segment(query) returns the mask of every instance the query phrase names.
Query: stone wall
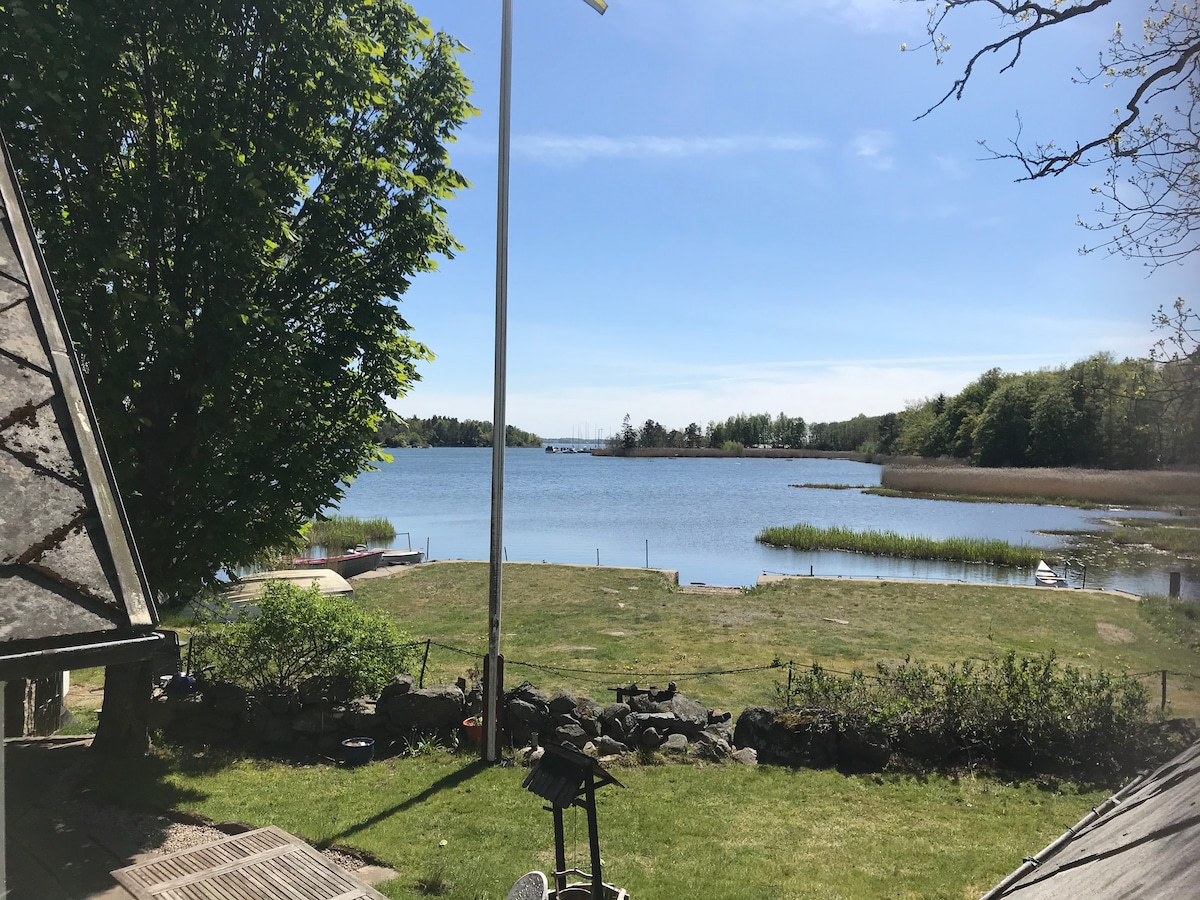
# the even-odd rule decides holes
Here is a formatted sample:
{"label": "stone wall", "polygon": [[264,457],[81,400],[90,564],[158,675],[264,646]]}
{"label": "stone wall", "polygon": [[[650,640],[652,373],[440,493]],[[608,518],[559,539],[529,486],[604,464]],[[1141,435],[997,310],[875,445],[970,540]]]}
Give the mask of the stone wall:
{"label": "stone wall", "polygon": [[[462,721],[482,712],[482,690],[465,682],[417,688],[411,675],[400,675],[375,698],[332,699],[337,686],[310,682],[297,691],[260,697],[227,682],[201,684],[194,693],[162,695],[155,702],[151,725],[175,740],[196,743],[234,743],[294,752],[335,753],[345,737],[374,737],[379,754],[402,752],[407,743],[430,738],[449,748],[466,740]],[[501,706],[506,745],[530,751],[547,743],[565,744],[601,757],[646,750],[713,760],[732,758],[753,763],[753,753],[734,750],[732,714],[710,708],[669,686],[666,690],[622,688],[621,701],[604,704],[563,691],[550,696],[526,681],[505,694]]]}

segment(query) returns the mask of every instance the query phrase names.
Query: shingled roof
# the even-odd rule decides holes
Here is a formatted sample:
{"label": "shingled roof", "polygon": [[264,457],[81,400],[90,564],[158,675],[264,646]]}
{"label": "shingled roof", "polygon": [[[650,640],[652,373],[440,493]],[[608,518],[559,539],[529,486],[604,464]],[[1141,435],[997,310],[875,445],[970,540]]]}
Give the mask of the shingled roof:
{"label": "shingled roof", "polygon": [[1053,843],[1026,862],[982,899],[987,900],[1057,900],[1061,898],[1087,898],[1091,900],[1119,900],[1123,898],[1188,898],[1200,895],[1200,758],[1199,741],[1156,770],[1128,785]]}
{"label": "shingled roof", "polygon": [[99,665],[147,657],[159,637],[148,632],[158,620],[138,558],[58,301],[29,219],[6,143],[0,135],[0,381],[0,681],[88,665]]}

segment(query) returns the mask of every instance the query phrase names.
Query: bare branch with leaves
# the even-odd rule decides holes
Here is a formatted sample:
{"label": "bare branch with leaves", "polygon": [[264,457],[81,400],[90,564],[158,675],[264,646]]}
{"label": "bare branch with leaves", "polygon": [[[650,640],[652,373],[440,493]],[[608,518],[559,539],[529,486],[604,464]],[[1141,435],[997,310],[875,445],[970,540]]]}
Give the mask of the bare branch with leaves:
{"label": "bare branch with leaves", "polygon": [[[993,159],[1014,160],[1023,168],[1022,181],[1056,176],[1076,167],[1106,164],[1105,182],[1091,189],[1101,197],[1100,221],[1078,223],[1101,236],[1099,246],[1082,248],[1084,253],[1101,248],[1157,266],[1182,260],[1200,247],[1200,30],[1200,8],[1180,0],[1149,0],[1137,37],[1128,37],[1119,22],[1094,71],[1080,70],[1076,84],[1124,88],[1124,103],[1114,109],[1115,120],[1109,129],[1062,144],[1053,141],[1023,145],[1020,129],[1007,150],[995,150],[983,143]],[[929,115],[951,98],[960,99],[983,57],[1003,53],[1007,58],[999,72],[1015,67],[1029,39],[1053,26],[1061,26],[1111,6],[1112,0],[1029,2],[1022,0],[944,0],[930,9],[927,27],[928,40],[916,49],[930,46],[941,65],[952,47],[944,28],[949,17],[968,7],[985,7],[999,14],[1003,35],[974,51],[950,89],[918,118]]]}

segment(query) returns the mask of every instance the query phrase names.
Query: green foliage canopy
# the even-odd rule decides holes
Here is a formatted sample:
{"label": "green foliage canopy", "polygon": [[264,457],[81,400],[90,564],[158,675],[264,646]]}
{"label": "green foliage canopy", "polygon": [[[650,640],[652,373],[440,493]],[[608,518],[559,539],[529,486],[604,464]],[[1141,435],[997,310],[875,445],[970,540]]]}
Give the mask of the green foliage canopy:
{"label": "green foliage canopy", "polygon": [[385,614],[365,611],[348,598],[323,596],[316,584],[306,590],[283,580],[268,581],[258,602],[259,614],[252,618],[244,614],[234,623],[205,622],[192,636],[193,662],[202,667],[213,666],[212,678],[266,694],[296,690],[309,678],[323,679],[349,697],[378,693],[395,675],[408,670],[416,656],[416,647]]}
{"label": "green foliage canopy", "polygon": [[429,350],[413,340],[396,303],[414,277],[459,248],[447,227],[444,203],[467,183],[448,163],[446,145],[473,110],[467,99],[470,88],[457,63],[460,43],[435,31],[401,0],[284,0],[240,3],[97,0],[2,0],[0,9],[0,125],[9,141],[68,319],[152,586],[170,599],[190,595],[222,565],[237,565],[293,536],[304,521],[343,493],[344,483],[378,455],[375,428],[387,411],[385,400],[405,393]]}

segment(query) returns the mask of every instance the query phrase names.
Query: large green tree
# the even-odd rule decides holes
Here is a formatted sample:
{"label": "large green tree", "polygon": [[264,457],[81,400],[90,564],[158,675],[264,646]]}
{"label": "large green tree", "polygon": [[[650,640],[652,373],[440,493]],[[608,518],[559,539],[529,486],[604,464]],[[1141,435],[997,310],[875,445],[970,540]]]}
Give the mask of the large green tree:
{"label": "large green tree", "polygon": [[345,482],[377,456],[376,426],[387,413],[386,400],[406,392],[428,350],[412,338],[397,303],[412,278],[459,248],[447,227],[444,203],[466,182],[448,163],[447,144],[470,113],[469,84],[456,63],[461,44],[433,29],[401,0],[136,0],[0,0],[0,125],[10,144],[69,322],[151,583],[168,600],[191,594],[221,566],[237,565],[294,534],[305,519],[341,496]]}

